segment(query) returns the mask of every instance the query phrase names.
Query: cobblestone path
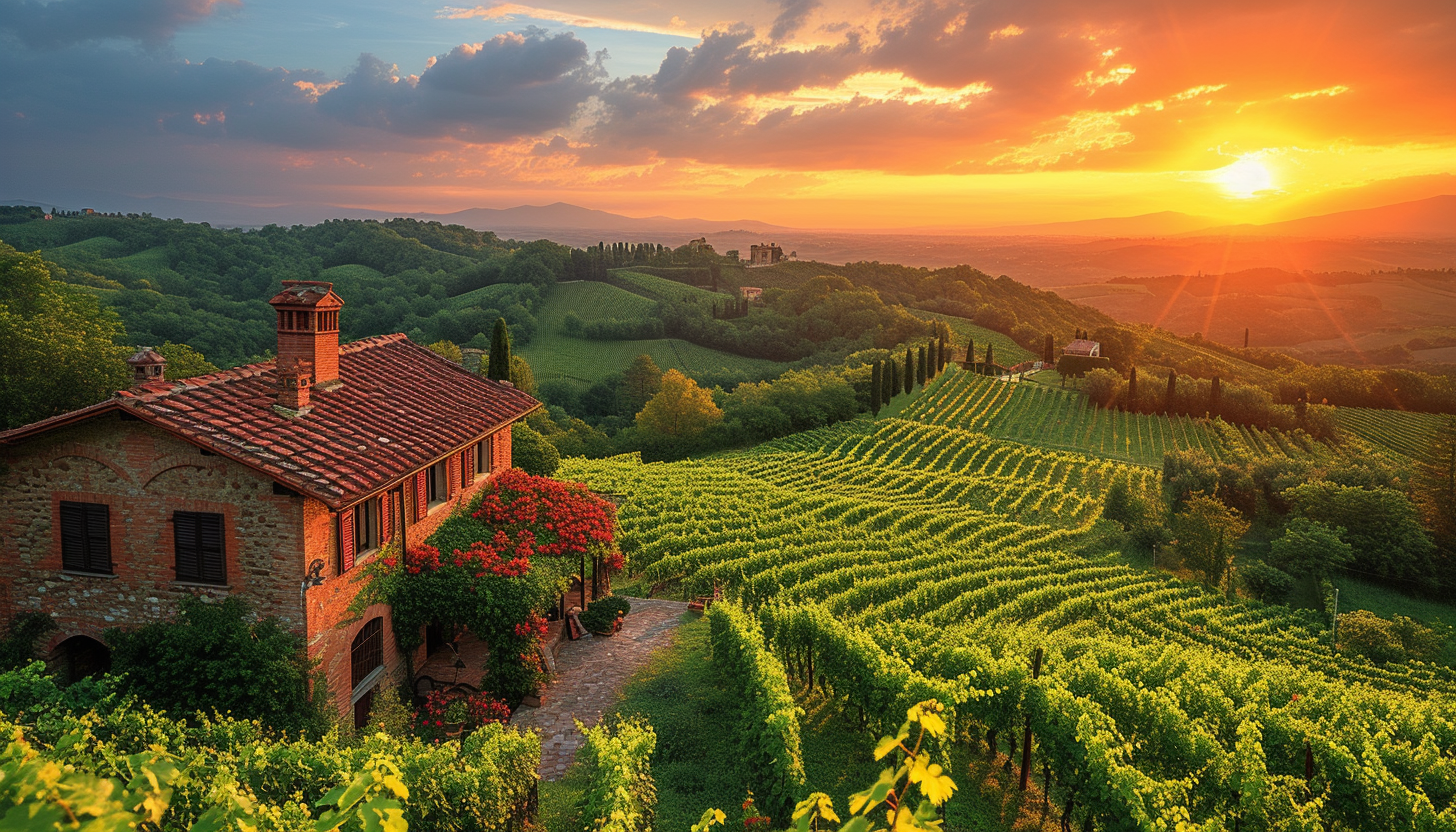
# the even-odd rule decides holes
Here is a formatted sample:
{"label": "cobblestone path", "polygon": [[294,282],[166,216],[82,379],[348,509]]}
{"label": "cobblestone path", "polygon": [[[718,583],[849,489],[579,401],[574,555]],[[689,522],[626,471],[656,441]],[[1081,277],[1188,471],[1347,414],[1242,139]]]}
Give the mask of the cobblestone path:
{"label": "cobblestone path", "polygon": [[647,663],[651,652],[668,644],[687,607],[686,603],[656,599],[632,599],[630,612],[623,621],[622,630],[612,637],[587,637],[563,644],[556,657],[556,678],[542,694],[542,705],[538,708],[521,707],[512,717],[510,725],[540,731],[542,747],[540,773],[543,780],[559,780],[573,761],[583,738],[572,723],[574,719],[593,727],[615,702],[626,680]]}

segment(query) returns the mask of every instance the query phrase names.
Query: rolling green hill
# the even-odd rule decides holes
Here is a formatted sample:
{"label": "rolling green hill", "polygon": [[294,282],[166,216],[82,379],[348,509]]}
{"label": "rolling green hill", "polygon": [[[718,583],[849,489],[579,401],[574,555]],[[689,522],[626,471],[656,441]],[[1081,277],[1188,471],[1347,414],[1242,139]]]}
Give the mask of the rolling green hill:
{"label": "rolling green hill", "polygon": [[[517,351],[530,362],[537,380],[565,379],[589,384],[626,368],[637,355],[648,354],[662,370],[674,368],[691,375],[741,373],[755,378],[780,373],[786,364],[739,356],[706,348],[675,338],[623,341],[598,341],[567,336],[562,331],[562,323],[568,313],[574,312],[586,322],[651,315],[655,307],[654,301],[608,284],[584,281],[558,284],[549,291],[537,313],[540,328],[532,342]],[[681,285],[658,278],[647,278],[675,286]]]}

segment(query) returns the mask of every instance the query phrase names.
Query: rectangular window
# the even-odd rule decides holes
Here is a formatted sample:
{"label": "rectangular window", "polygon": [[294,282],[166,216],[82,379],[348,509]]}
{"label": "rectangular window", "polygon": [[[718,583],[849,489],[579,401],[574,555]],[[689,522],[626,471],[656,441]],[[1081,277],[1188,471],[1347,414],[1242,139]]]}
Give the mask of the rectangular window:
{"label": "rectangular window", "polygon": [[380,520],[379,503],[378,499],[371,499],[357,505],[354,510],[355,514],[354,523],[354,543],[356,556],[377,548],[379,544]]}
{"label": "rectangular window", "polygon": [[109,536],[109,506],[101,504],[61,501],[60,506],[61,544],[63,569],[67,570],[105,574],[112,573]]}
{"label": "rectangular window", "polygon": [[477,443],[474,454],[475,460],[475,475],[484,476],[491,473],[493,461],[493,451],[494,437],[492,436]]}
{"label": "rectangular window", "polygon": [[448,462],[442,461],[428,468],[428,502],[431,509],[449,499]]}
{"label": "rectangular window", "polygon": [[214,513],[175,511],[173,517],[177,580],[193,582],[222,584],[226,583],[226,577],[223,530],[224,519],[222,514]]}

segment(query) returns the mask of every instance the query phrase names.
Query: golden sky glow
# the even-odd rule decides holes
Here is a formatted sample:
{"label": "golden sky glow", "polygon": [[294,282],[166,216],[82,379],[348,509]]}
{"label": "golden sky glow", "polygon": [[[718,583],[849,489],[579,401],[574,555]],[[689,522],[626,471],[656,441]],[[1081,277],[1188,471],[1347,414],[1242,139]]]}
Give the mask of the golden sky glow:
{"label": "golden sky glow", "polygon": [[1447,0],[1391,0],[1377,4],[1232,0],[1155,6],[1132,0],[994,0],[972,4],[924,0],[696,0],[544,0],[549,4],[395,5],[386,13],[338,0],[321,0],[305,19],[270,3],[165,0],[80,34],[58,9],[84,0],[54,0],[0,20],[0,100],[15,151],[0,162],[0,176],[23,190],[59,180],[119,192],[272,204],[303,201],[388,209],[437,211],[563,201],[629,214],[760,220],[809,227],[979,227],[1180,210],[1225,222],[1260,222],[1449,192],[1456,154],[1456,12]]}

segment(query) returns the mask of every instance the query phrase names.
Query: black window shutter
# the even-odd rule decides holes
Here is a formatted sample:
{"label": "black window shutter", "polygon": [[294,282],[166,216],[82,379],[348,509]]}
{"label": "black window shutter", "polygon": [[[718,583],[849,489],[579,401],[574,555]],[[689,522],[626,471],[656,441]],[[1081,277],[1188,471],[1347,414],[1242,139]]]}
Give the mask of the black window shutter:
{"label": "black window shutter", "polygon": [[69,570],[86,570],[86,548],[87,528],[84,504],[77,503],[61,502],[60,509],[61,537],[63,568]]}
{"label": "black window shutter", "polygon": [[212,583],[226,583],[226,575],[223,530],[223,515],[214,513],[185,512],[174,512],[174,532],[177,573],[178,580]]}
{"label": "black window shutter", "polygon": [[107,573],[111,572],[111,564],[109,546],[109,507],[105,504],[86,504],[87,550],[86,567],[88,571]]}
{"label": "black window shutter", "polygon": [[111,573],[111,566],[109,543],[109,506],[104,504],[61,501],[60,508],[62,562],[63,569],[88,572]]}
{"label": "black window shutter", "polygon": [[201,514],[199,523],[200,551],[200,560],[202,580],[207,582],[226,583],[223,537],[223,516],[219,514]]}
{"label": "black window shutter", "polygon": [[174,512],[174,537],[175,543],[177,580],[197,581],[201,579],[198,548],[198,520],[196,514],[189,512]]}

